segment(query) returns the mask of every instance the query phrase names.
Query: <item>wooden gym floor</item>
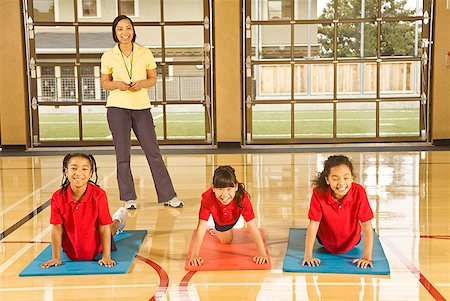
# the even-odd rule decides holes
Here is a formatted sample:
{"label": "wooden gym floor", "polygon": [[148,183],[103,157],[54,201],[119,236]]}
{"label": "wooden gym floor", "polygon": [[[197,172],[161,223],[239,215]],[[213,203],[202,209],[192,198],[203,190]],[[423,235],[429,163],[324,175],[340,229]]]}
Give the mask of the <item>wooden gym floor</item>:
{"label": "wooden gym floor", "polygon": [[[126,229],[146,229],[148,233],[128,273],[120,275],[33,277],[18,278],[18,273],[49,244],[51,237],[49,198],[60,185],[62,156],[42,156],[0,157],[0,300],[170,300],[430,300],[445,300],[450,298],[450,151],[398,151],[394,152],[362,152],[344,153],[354,160],[357,181],[366,187],[375,217],[373,222],[391,267],[391,276],[283,273],[281,269],[290,227],[307,227],[307,213],[311,190],[310,182],[330,153],[184,154],[163,155],[178,194],[186,203],[183,209],[168,208],[156,203],[156,193],[144,155],[132,155],[132,166],[138,197],[138,210],[130,211]],[[262,271],[191,272],[184,271],[184,263],[192,232],[196,225],[201,193],[209,187],[214,169],[223,163],[234,166],[240,181],[244,182],[251,196],[259,226],[264,229],[272,264],[272,270]],[[114,155],[96,155],[99,168],[99,184],[108,194],[111,213],[123,204],[118,199]]]}

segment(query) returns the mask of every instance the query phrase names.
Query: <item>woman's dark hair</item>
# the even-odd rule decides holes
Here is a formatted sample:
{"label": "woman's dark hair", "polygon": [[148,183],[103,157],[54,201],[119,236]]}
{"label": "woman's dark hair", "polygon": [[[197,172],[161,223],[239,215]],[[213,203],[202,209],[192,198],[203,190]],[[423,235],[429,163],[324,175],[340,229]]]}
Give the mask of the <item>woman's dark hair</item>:
{"label": "woman's dark hair", "polygon": [[329,156],[327,160],[324,161],[324,168],[322,172],[319,172],[316,178],[312,180],[312,182],[313,186],[317,187],[320,191],[325,191],[328,189],[328,185],[325,179],[329,176],[331,168],[342,165],[346,165],[350,170],[353,178],[354,178],[353,165],[350,159],[347,157],[343,155],[335,155],[333,156]]}
{"label": "woman's dark hair", "polygon": [[118,15],[114,20],[112,24],[112,32],[114,41],[118,44],[119,40],[117,37],[116,32],[116,28],[119,22],[122,20],[126,19],[130,21],[133,31],[133,35],[132,42],[135,42],[136,38],[136,34],[133,21],[127,16],[125,15]]}
{"label": "woman's dark hair", "polygon": [[86,159],[90,162],[92,174],[96,175],[95,176],[95,181],[90,180],[89,178],[89,182],[95,184],[93,185],[99,186],[97,183],[98,177],[97,170],[97,166],[96,162],[94,158],[91,154],[75,153],[71,154],[68,154],[64,157],[63,162],[63,168],[62,166],[63,176],[61,186],[61,194],[63,194],[67,187],[70,183],[67,177],[66,172],[68,168],[69,161],[73,158],[76,157],[80,157]]}
{"label": "woman's dark hair", "polygon": [[235,199],[239,207],[243,208],[242,207],[241,203],[244,197],[245,191],[245,187],[243,183],[238,182],[235,174],[235,170],[233,167],[227,165],[219,166],[215,171],[213,177],[213,184],[214,188],[223,188],[234,187],[236,184],[238,187],[234,199]]}

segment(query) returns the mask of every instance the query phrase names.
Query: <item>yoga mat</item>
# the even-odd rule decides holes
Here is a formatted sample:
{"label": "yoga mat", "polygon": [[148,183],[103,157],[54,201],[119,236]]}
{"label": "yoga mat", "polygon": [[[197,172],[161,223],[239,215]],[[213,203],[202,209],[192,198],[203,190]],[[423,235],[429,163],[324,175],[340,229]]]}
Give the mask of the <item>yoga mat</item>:
{"label": "yoga mat", "polygon": [[61,260],[63,264],[59,266],[55,266],[45,269],[40,266],[45,261],[51,260],[52,256],[52,245],[47,246],[19,275],[20,277],[29,276],[48,276],[71,275],[105,274],[126,274],[147,232],[146,230],[129,230],[115,235],[114,239],[117,249],[116,251],[111,252],[111,258],[116,261],[116,265],[112,267],[108,267],[100,266],[97,262],[101,257],[101,253],[92,261],[72,261],[66,256],[64,252],[61,252]]}
{"label": "yoga mat", "polygon": [[363,239],[351,250],[342,254],[332,254],[325,250],[323,246],[318,243],[317,238],[314,244],[313,253],[313,257],[318,258],[322,261],[318,267],[310,267],[306,265],[302,266],[301,264],[304,257],[304,249],[305,245],[306,229],[290,228],[289,233],[288,247],[286,253],[283,264],[283,271],[288,272],[321,273],[356,274],[372,274],[385,275],[390,274],[389,264],[385,256],[382,246],[376,233],[374,233],[373,250],[373,268],[369,267],[365,269],[359,268],[352,263],[353,259],[359,258],[363,258]]}
{"label": "yoga mat", "polygon": [[185,269],[191,271],[211,271],[234,270],[266,270],[271,268],[269,255],[264,237],[264,233],[263,229],[260,229],[263,239],[267,255],[269,259],[269,263],[263,264],[257,264],[253,261],[253,257],[257,255],[257,249],[248,229],[245,228],[241,229],[232,229],[233,233],[233,241],[229,244],[221,244],[216,237],[207,232],[200,249],[200,257],[204,258],[204,263],[200,266],[189,266],[189,260],[191,256],[193,239],[196,231],[193,232],[187,258],[185,262]]}

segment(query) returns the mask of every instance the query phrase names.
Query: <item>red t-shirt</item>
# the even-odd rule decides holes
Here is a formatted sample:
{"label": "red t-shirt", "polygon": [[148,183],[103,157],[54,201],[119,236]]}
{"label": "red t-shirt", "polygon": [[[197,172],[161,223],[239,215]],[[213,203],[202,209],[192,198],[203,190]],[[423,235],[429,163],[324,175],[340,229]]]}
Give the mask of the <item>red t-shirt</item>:
{"label": "red t-shirt", "polygon": [[201,205],[199,212],[199,219],[207,221],[211,213],[214,220],[218,225],[223,226],[234,224],[239,218],[241,214],[246,222],[250,221],[255,218],[251,202],[247,192],[244,193],[244,197],[241,203],[242,208],[238,206],[238,204],[234,198],[228,205],[223,205],[216,197],[212,189],[212,187],[202,194],[202,198]]}
{"label": "red t-shirt", "polygon": [[62,240],[62,247],[68,258],[72,260],[92,260],[102,251],[101,238],[99,230],[99,225],[108,225],[112,223],[112,219],[109,210],[107,197],[105,191],[98,186],[88,183],[86,193],[79,203],[73,199],[70,184],[62,195],[60,189],[53,194],[51,202],[51,214],[50,223],[55,225],[62,224],[64,228]]}
{"label": "red t-shirt", "polygon": [[369,203],[365,189],[360,185],[353,182],[351,188],[340,204],[332,198],[330,187],[326,192],[322,192],[315,188],[312,195],[308,217],[311,220],[320,222],[318,231],[318,235],[327,251],[335,254],[344,253],[350,250],[358,243],[361,238],[361,223],[371,220],[374,216]]}

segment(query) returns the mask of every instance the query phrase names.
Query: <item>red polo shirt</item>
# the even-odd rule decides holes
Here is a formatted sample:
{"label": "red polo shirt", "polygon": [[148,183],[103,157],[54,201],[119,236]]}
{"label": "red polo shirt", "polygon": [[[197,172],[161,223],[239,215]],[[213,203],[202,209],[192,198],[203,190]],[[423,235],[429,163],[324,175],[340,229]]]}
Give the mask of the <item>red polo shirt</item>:
{"label": "red polo shirt", "polygon": [[50,223],[55,225],[62,224],[64,228],[62,240],[62,247],[68,258],[72,260],[92,260],[102,251],[101,239],[99,229],[99,225],[108,225],[112,223],[112,219],[109,211],[107,197],[105,191],[98,186],[88,183],[86,193],[79,203],[73,199],[70,184],[62,195],[60,189],[53,194],[51,202],[51,214]]}
{"label": "red polo shirt", "polygon": [[309,219],[320,223],[318,231],[318,235],[322,242],[325,249],[332,253],[338,254],[347,252],[353,248],[358,243],[361,238],[361,223],[371,220],[374,216],[369,203],[365,189],[360,185],[353,182],[349,191],[340,203],[333,199],[330,188],[325,192],[321,192],[317,188],[313,190],[308,217]]}
{"label": "red polo shirt", "polygon": [[239,218],[241,214],[246,222],[250,221],[255,218],[251,202],[247,192],[244,193],[244,197],[241,203],[242,208],[238,206],[236,200],[234,199],[227,205],[223,205],[216,197],[212,189],[212,187],[202,194],[202,198],[201,205],[199,212],[199,219],[207,221],[211,213],[215,222],[220,226],[224,226],[234,224]]}

